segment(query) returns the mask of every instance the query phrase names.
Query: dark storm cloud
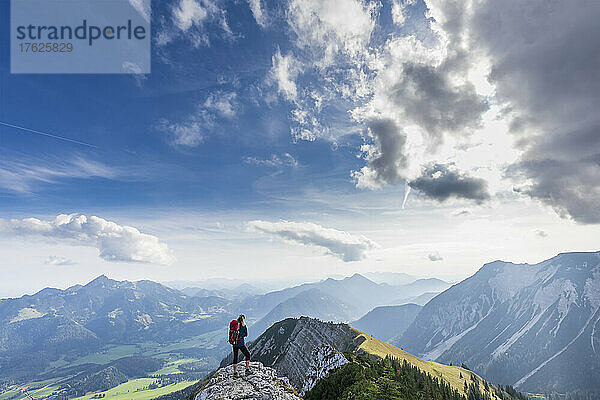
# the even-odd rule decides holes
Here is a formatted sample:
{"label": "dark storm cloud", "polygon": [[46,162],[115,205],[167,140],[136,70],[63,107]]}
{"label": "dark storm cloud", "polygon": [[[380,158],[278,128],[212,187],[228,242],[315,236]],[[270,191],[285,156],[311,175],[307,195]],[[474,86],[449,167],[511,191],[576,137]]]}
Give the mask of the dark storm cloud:
{"label": "dark storm cloud", "polygon": [[391,93],[392,100],[400,107],[405,118],[409,121],[416,123],[426,131],[432,141],[431,145],[435,146],[443,142],[443,132],[450,132],[456,134],[464,134],[466,129],[480,127],[482,115],[489,107],[485,99],[477,94],[474,87],[471,83],[466,83],[456,86],[451,84],[449,75],[452,71],[447,64],[437,67],[423,64],[405,63],[403,67],[401,78],[393,87]]}
{"label": "dark storm cloud", "polygon": [[583,0],[574,2],[533,0],[527,2],[509,0],[485,2],[474,14],[472,29],[480,45],[487,50],[493,65],[491,79],[496,86],[498,99],[504,102],[515,116],[514,131],[524,152],[520,160],[507,170],[507,175],[515,179],[516,190],[551,206],[562,216],[584,223],[600,223],[600,106],[600,6],[600,2]]}
{"label": "dark storm cloud", "polygon": [[570,217],[579,222],[586,223],[600,223],[600,155],[580,160],[562,161],[550,159],[523,161],[513,165],[507,170],[507,175],[511,177],[516,181],[527,182],[515,186],[514,190],[539,200],[553,207],[558,214],[563,217]]}
{"label": "dark storm cloud", "polygon": [[368,124],[369,129],[376,142],[379,151],[369,159],[369,164],[376,175],[374,179],[378,182],[383,183],[397,183],[404,179],[399,172],[399,167],[405,167],[407,163],[405,152],[406,137],[404,133],[396,124],[392,119],[371,119]]}
{"label": "dark storm cloud", "polygon": [[473,200],[480,203],[490,198],[487,188],[487,182],[483,179],[471,177],[454,169],[450,166],[441,164],[432,164],[424,169],[421,177],[409,182],[411,188],[418,190],[428,197],[441,202],[453,197]]}

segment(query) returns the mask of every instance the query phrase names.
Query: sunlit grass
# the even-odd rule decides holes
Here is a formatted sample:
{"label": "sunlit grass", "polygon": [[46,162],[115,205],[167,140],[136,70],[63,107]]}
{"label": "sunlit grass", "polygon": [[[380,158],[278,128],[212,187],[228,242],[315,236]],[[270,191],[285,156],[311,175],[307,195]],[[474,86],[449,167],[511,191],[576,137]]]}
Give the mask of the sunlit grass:
{"label": "sunlit grass", "polygon": [[[367,354],[382,358],[389,356],[406,361],[432,376],[442,379],[448,383],[462,394],[465,394],[464,387],[466,381],[468,386],[473,382],[471,376],[477,376],[479,388],[483,394],[484,390],[482,378],[470,371],[457,366],[450,366],[438,363],[423,360],[392,345],[381,341],[357,330],[365,340],[358,348],[358,353],[363,352]],[[493,400],[499,398],[492,392],[487,392]]]}
{"label": "sunlit grass", "polygon": [[157,380],[153,378],[140,378],[138,379],[134,379],[103,392],[100,392],[75,398],[77,400],[90,400],[96,395],[100,393],[104,394],[103,400],[149,400],[170,393],[181,390],[195,383],[197,381],[184,381],[154,389],[144,389]]}

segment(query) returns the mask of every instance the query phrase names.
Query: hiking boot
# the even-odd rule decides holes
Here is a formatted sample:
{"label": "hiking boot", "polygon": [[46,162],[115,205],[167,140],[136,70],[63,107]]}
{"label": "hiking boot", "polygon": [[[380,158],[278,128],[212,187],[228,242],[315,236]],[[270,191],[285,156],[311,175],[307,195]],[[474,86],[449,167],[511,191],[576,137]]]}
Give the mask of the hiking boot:
{"label": "hiking boot", "polygon": [[236,378],[240,377],[239,376],[238,372],[237,371],[233,373],[233,377]]}
{"label": "hiking boot", "polygon": [[247,368],[245,372],[245,375],[250,375],[254,373],[250,368]]}

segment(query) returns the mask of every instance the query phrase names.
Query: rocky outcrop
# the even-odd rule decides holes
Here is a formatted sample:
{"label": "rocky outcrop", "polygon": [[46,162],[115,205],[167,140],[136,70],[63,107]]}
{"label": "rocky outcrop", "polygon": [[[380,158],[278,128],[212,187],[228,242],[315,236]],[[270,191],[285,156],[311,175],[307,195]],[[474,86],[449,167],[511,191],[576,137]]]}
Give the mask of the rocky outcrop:
{"label": "rocky outcrop", "polygon": [[221,368],[217,371],[195,397],[195,400],[238,400],[245,399],[268,400],[297,400],[301,399],[291,386],[287,378],[278,376],[276,372],[273,368],[265,367],[259,362],[251,362],[251,368],[252,374],[246,375],[245,367],[242,362],[238,368],[239,377],[233,375],[233,366],[229,366]]}
{"label": "rocky outcrop", "polygon": [[[289,318],[274,324],[253,342],[249,347],[253,360],[261,361],[265,365],[273,367],[279,375],[288,377],[291,383],[302,395],[313,387],[317,380],[327,375],[330,370],[348,362],[342,352],[355,350],[363,340],[358,337],[358,333],[347,325],[325,322],[305,317],[297,319]],[[221,367],[230,364],[232,360],[231,355],[222,361]]]}

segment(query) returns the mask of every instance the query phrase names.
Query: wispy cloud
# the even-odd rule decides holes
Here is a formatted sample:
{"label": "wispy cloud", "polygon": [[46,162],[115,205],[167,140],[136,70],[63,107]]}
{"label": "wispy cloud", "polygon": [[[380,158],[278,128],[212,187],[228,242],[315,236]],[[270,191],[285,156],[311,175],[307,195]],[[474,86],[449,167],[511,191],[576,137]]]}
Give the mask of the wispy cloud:
{"label": "wispy cloud", "polygon": [[99,252],[99,257],[109,262],[128,262],[149,263],[163,265],[171,264],[175,260],[172,252],[165,243],[161,242],[158,237],[143,233],[131,226],[125,226],[94,216],[89,217],[79,214],[62,214],[50,221],[46,221],[35,218],[17,219],[0,219],[0,235],[11,237],[38,238],[53,242],[63,242],[68,244],[95,247]]}
{"label": "wispy cloud", "polygon": [[218,118],[222,118],[231,119],[235,117],[238,106],[236,92],[225,92],[218,90],[211,93],[206,97],[205,101],[196,107],[195,111],[189,114],[180,121],[175,121],[164,118],[160,119],[156,125],[157,130],[165,133],[169,136],[171,144],[175,146],[196,147],[203,143],[215,127]]}
{"label": "wispy cloud", "polygon": [[22,157],[19,160],[6,158],[0,161],[0,187],[9,191],[17,193],[26,194],[35,192],[37,184],[46,184],[57,183],[64,179],[75,178],[85,179],[88,178],[95,178],[116,179],[122,176],[123,172],[118,168],[112,167],[97,161],[80,157],[75,157],[69,160],[58,160],[36,159],[26,157]]}
{"label": "wispy cloud", "polygon": [[276,85],[279,93],[283,95],[287,99],[292,101],[297,99],[297,89],[295,81],[300,71],[300,65],[296,59],[291,55],[282,55],[279,48],[272,58],[272,67],[269,76],[270,81]]}
{"label": "wispy cloud", "polygon": [[289,153],[285,153],[281,155],[273,154],[269,158],[251,157],[246,157],[244,160],[246,163],[259,166],[274,167],[284,167],[282,166],[290,167],[294,167],[298,166],[298,161]]}
{"label": "wispy cloud", "polygon": [[379,247],[375,242],[363,236],[356,236],[344,231],[324,227],[314,223],[308,222],[295,222],[282,220],[275,222],[256,220],[248,222],[247,227],[250,232],[256,232],[266,234],[272,237],[277,238],[290,243],[317,248],[346,262],[353,261],[358,261],[367,257],[368,251]]}
{"label": "wispy cloud", "polygon": [[157,28],[156,43],[160,46],[166,45],[177,39],[189,41],[195,47],[206,46],[210,46],[211,40],[211,36],[216,34],[229,39],[235,39],[235,35],[232,32],[227,21],[227,14],[225,9],[221,8],[217,1],[209,0],[177,0],[169,9],[170,14],[161,20],[160,26]]}
{"label": "wispy cloud", "polygon": [[65,266],[75,265],[75,262],[74,262],[70,259],[63,257],[51,255],[45,260],[44,264],[48,265]]}
{"label": "wispy cloud", "polygon": [[261,0],[248,0],[249,6],[251,10],[255,20],[259,26],[263,27],[263,28],[267,26],[267,18],[264,10],[261,4]]}

